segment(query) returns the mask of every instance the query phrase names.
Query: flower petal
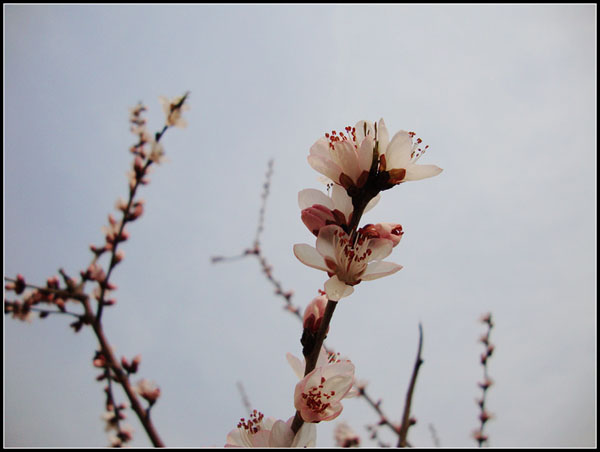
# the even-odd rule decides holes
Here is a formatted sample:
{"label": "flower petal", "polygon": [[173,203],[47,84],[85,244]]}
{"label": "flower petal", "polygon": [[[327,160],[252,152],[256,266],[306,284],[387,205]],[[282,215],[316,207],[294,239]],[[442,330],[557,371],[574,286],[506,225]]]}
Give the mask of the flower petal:
{"label": "flower petal", "polygon": [[357,149],[359,167],[361,171],[369,171],[373,160],[373,154],[374,142],[372,136],[367,136],[360,144],[358,150]]}
{"label": "flower petal", "polygon": [[406,174],[403,181],[412,181],[419,180],[435,176],[441,173],[443,170],[435,165],[409,165],[406,169]]}
{"label": "flower petal", "polygon": [[304,376],[305,364],[299,359],[295,356],[288,352],[287,354],[286,352],[286,358],[292,369],[299,379],[302,379]]}
{"label": "flower petal", "polygon": [[333,181],[337,183],[339,181],[339,177],[342,171],[338,165],[331,160],[317,155],[309,155],[307,159],[311,167]]}
{"label": "flower petal", "polygon": [[292,442],[291,447],[316,447],[316,425],[313,423],[304,423],[296,435]]}
{"label": "flower petal", "polygon": [[325,289],[328,299],[334,301],[338,301],[342,298],[346,297],[352,294],[355,289],[351,286],[347,285],[343,282],[338,279],[337,275],[333,275],[329,280],[325,282]]}
{"label": "flower petal", "polygon": [[329,141],[324,137],[319,138],[311,147],[309,153],[311,155],[319,156],[326,159],[330,159],[329,148]]}
{"label": "flower petal", "polygon": [[377,134],[377,140],[379,144],[378,151],[380,155],[385,153],[389,144],[389,133],[385,124],[385,123],[382,117],[378,123]]}
{"label": "flower petal", "polygon": [[336,263],[336,248],[335,246],[336,240],[335,236],[341,234],[346,235],[342,228],[336,225],[330,225],[323,227],[319,230],[319,234],[316,243],[316,248],[318,252],[324,258],[328,258]]}
{"label": "flower petal", "polygon": [[353,143],[347,140],[343,140],[334,143],[331,153],[339,167],[341,168],[342,172],[349,176],[355,183],[362,172],[360,169],[358,159]]}
{"label": "flower petal", "polygon": [[368,261],[376,261],[381,260],[385,258],[391,254],[394,245],[392,241],[388,239],[380,238],[369,239],[368,248],[372,251],[370,256],[368,257]]}
{"label": "flower petal", "polygon": [[342,187],[336,184],[332,186],[331,190],[332,190],[331,200],[333,201],[334,208],[340,210],[346,217],[348,219],[353,210],[352,199],[347,194],[346,190]]}
{"label": "flower petal", "polygon": [[406,168],[410,163],[413,150],[413,142],[412,135],[406,131],[399,131],[394,136],[389,144],[385,154],[386,160],[386,166],[388,170],[395,168]]}
{"label": "flower petal", "polygon": [[374,126],[372,122],[366,120],[362,120],[358,122],[354,125],[355,131],[356,140],[359,144],[366,136],[374,136]]}
{"label": "flower petal", "polygon": [[295,255],[301,262],[310,267],[325,271],[329,271],[325,263],[324,259],[315,248],[309,245],[305,244],[295,244],[293,250]]}
{"label": "flower petal", "polygon": [[365,208],[363,213],[365,213],[372,209],[379,201],[381,197],[381,193],[379,193],[373,198],[369,202]]}
{"label": "flower petal", "polygon": [[283,420],[276,421],[271,430],[271,435],[269,436],[268,447],[290,447],[294,439],[295,435],[291,427],[287,425]]}
{"label": "flower petal", "polygon": [[374,262],[369,264],[367,268],[361,277],[361,280],[368,281],[373,280],[390,275],[398,271],[403,268],[403,266],[392,262],[382,261]]}
{"label": "flower petal", "polygon": [[316,204],[322,205],[332,210],[335,208],[331,198],[321,191],[316,189],[303,189],[298,194],[298,202],[300,209],[305,209],[312,206]]}

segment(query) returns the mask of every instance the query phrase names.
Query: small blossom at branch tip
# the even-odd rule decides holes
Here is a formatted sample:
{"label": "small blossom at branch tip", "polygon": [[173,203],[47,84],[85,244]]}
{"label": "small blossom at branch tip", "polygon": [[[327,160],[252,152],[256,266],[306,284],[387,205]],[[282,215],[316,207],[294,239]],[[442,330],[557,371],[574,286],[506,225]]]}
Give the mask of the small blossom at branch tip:
{"label": "small blossom at branch tip", "polygon": [[347,448],[352,447],[359,447],[361,440],[359,435],[351,428],[347,422],[343,421],[336,425],[334,432],[334,436],[336,444],[339,447]]}
{"label": "small blossom at branch tip", "polygon": [[146,379],[141,379],[135,387],[136,392],[150,403],[152,406],[160,396],[160,389],[155,383],[150,381]]}
{"label": "small blossom at branch tip", "polygon": [[171,126],[183,128],[187,127],[187,123],[182,116],[183,111],[189,110],[189,105],[185,103],[189,93],[187,93],[182,96],[176,97],[170,100],[163,96],[159,96],[159,100],[162,105],[166,118],[165,124],[170,127]]}

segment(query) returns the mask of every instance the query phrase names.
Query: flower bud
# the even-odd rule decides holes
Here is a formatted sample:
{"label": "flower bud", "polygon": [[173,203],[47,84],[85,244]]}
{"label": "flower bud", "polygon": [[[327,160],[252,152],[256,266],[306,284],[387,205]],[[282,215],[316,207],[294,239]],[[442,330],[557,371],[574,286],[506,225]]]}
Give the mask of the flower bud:
{"label": "flower bud", "polygon": [[324,314],[327,303],[327,296],[321,295],[312,300],[306,308],[304,313],[303,320],[303,328],[309,330],[314,333],[318,331]]}

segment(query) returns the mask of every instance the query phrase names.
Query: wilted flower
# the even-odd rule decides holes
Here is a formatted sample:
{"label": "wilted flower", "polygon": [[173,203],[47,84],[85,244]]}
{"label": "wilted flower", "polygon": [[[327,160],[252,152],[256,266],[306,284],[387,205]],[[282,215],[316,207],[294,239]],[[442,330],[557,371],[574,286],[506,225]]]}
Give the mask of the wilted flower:
{"label": "wilted flower", "polygon": [[325,290],[329,299],[333,301],[337,301],[353,292],[353,286],[364,280],[374,280],[394,273],[400,270],[403,266],[390,262],[381,261],[390,254],[394,245],[394,241],[384,238],[370,238],[358,232],[356,239],[352,241],[348,234],[340,227],[336,225],[329,225],[320,229],[315,248],[306,244],[294,244],[294,253],[299,260],[306,265],[327,272],[330,278],[325,284]]}

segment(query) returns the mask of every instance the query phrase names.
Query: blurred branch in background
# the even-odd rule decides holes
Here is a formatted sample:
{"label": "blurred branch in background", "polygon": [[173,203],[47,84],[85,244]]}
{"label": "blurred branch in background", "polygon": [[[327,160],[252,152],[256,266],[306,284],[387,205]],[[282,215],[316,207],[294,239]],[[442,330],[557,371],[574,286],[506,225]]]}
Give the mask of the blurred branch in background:
{"label": "blurred branch in background", "polygon": [[[105,412],[102,417],[106,424],[106,431],[111,432],[110,442],[113,447],[120,447],[132,440],[132,428],[124,423],[126,404],[117,402],[113,393],[114,383],[121,385],[127,396],[132,410],[136,413],[152,444],[156,447],[164,447],[163,443],[150,419],[150,411],[160,395],[160,390],[153,382],[143,379],[133,386],[129,376],[137,372],[141,359],[139,355],[130,361],[124,357],[119,361],[115,356],[102,325],[102,315],[105,307],[115,306],[116,300],[107,296],[117,288],[110,280],[112,272],[125,256],[122,250],[118,249],[119,244],[128,240],[129,234],[125,228],[127,224],[138,219],[144,212],[144,200],[136,200],[137,188],[148,183],[147,175],[152,164],[161,164],[165,152],[160,140],[169,127],[185,127],[185,122],[181,115],[189,107],[185,103],[189,92],[172,100],[160,97],[166,120],[162,129],[153,135],[148,132],[143,114],[147,109],[140,104],[130,110],[130,131],[138,137],[138,142],[129,149],[134,157],[128,177],[128,200],[118,199],[115,208],[122,214],[119,221],[109,214],[108,225],[103,228],[105,234],[103,246],[90,245],[93,257],[86,269],[80,272],[79,282],[72,278],[62,269],[58,271],[63,280],[62,284],[58,277],[47,278],[46,287],[26,283],[25,278],[19,273],[15,279],[5,277],[5,291],[12,291],[18,296],[23,295],[20,300],[5,300],[4,312],[19,320],[31,321],[36,311],[42,319],[54,314],[65,314],[77,319],[70,325],[77,334],[85,326],[90,326],[98,341],[100,349],[96,351],[92,361],[94,366],[103,372],[97,376],[96,381],[106,381],[105,392]],[[67,302],[74,302],[80,305],[83,311],[78,313],[66,309]],[[85,292],[86,284],[95,284],[91,294]],[[103,256],[108,256],[106,271],[100,261]],[[41,303],[49,305],[49,309],[37,307]],[[92,307],[92,300],[96,300],[96,312]],[[144,407],[139,397],[148,404]],[[24,293],[29,288],[33,291]]]}
{"label": "blurred branch in background", "polygon": [[479,385],[482,391],[482,397],[476,401],[480,409],[479,419],[480,421],[480,428],[474,432],[474,439],[477,441],[479,448],[489,441],[488,435],[484,433],[484,428],[486,423],[492,416],[486,409],[486,396],[489,389],[493,383],[488,374],[488,359],[491,357],[495,347],[490,341],[490,337],[491,331],[494,325],[492,321],[492,314],[488,313],[481,318],[481,322],[484,323],[487,327],[486,333],[480,338],[480,342],[485,346],[485,350],[480,357],[480,361],[483,368],[483,381]]}

